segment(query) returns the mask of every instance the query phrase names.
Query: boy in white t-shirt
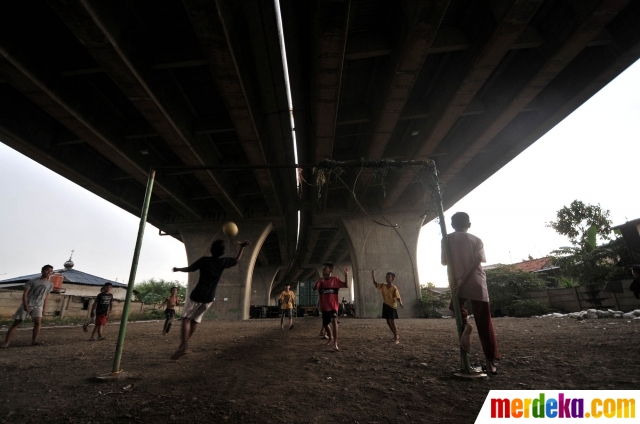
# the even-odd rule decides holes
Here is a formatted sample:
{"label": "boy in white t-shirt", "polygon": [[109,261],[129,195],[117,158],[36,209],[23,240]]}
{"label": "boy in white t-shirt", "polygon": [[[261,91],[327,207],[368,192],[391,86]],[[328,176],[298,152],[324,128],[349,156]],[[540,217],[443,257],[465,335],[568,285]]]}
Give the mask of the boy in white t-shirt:
{"label": "boy in white t-shirt", "polygon": [[[465,300],[471,300],[472,309],[478,333],[486,359],[486,371],[492,374],[496,374],[497,370],[495,362],[500,359],[496,336],[493,328],[485,273],[480,264],[486,261],[482,240],[468,233],[471,224],[469,219],[469,215],[463,212],[458,212],[452,216],[451,221],[455,232],[448,235],[449,244],[452,266],[455,278],[456,290],[460,306],[463,322],[465,326],[460,342],[461,348],[469,352],[470,347],[470,335],[473,328],[468,322],[468,313],[464,307]],[[442,255],[442,264],[447,265],[446,255],[443,248]],[[453,303],[450,303],[449,309],[453,310]]]}
{"label": "boy in white t-shirt", "polygon": [[53,288],[53,285],[49,278],[53,272],[53,267],[50,265],[44,265],[41,270],[41,276],[28,281],[25,285],[24,291],[22,297],[22,303],[18,308],[13,317],[14,322],[7,333],[4,345],[5,348],[9,346],[17,328],[27,317],[31,316],[34,322],[34,326],[32,334],[32,345],[39,345],[43,343],[37,341],[41,326],[41,321],[46,309],[46,305],[49,295]]}

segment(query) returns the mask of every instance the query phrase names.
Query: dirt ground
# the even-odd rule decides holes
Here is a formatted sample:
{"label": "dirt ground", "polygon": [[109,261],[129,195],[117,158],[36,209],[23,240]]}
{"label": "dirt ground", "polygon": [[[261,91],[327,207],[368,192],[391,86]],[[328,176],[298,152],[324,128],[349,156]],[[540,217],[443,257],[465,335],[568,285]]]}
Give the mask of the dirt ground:
{"label": "dirt ground", "polygon": [[[424,422],[435,423],[473,423],[489,389],[637,389],[640,372],[638,323],[621,320],[520,319],[503,317],[494,321],[502,356],[498,375],[470,381],[453,378],[459,362],[453,319],[399,319],[400,345],[389,344],[391,334],[383,320],[342,318],[339,332],[340,352],[332,351],[318,336],[320,318],[312,317],[296,318],[294,329],[282,331],[276,319],[265,319],[242,322],[207,321],[202,323],[193,338],[193,353],[175,362],[168,359],[178,344],[179,321],[167,337],[161,335],[162,322],[130,323],[121,367],[134,377],[123,381],[93,382],[90,377],[111,371],[118,325],[107,326],[108,341],[90,342],[80,327],[42,329],[43,346],[30,346],[30,330],[19,331],[10,349],[0,349],[0,423],[54,423],[163,422],[324,423],[342,422],[359,423]],[[474,334],[472,362],[482,362],[479,339]]]}

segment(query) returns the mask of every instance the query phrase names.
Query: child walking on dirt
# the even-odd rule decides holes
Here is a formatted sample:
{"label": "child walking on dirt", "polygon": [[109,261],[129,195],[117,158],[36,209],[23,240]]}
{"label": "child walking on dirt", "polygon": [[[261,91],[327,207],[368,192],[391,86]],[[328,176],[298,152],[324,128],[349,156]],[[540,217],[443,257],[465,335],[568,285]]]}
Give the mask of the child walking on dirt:
{"label": "child walking on dirt", "polygon": [[[322,276],[315,284],[313,289],[319,292],[319,303],[322,316],[323,327],[328,337],[327,345],[333,343],[334,350],[338,351],[338,321],[339,298],[338,294],[340,288],[348,288],[346,281],[348,278],[348,268],[344,268],[345,281],[332,275],[334,268],[334,263],[323,263]],[[328,325],[331,324],[332,329]]]}
{"label": "child walking on dirt", "polygon": [[111,311],[112,307],[113,296],[111,293],[112,283],[105,283],[100,294],[96,297],[92,309],[92,315],[95,314],[95,326],[89,341],[95,341],[95,335],[98,334],[98,340],[102,341],[107,339],[104,336],[103,329],[107,323],[108,316]]}
{"label": "child walking on dirt", "polygon": [[[467,352],[470,350],[470,336],[473,328],[468,321],[468,312],[464,309],[464,304],[467,299],[471,301],[474,318],[484,354],[486,358],[486,371],[492,374],[497,374],[496,361],[500,359],[496,335],[492,324],[491,313],[485,273],[480,264],[486,261],[482,240],[468,233],[471,224],[469,219],[469,215],[463,212],[458,212],[451,217],[451,224],[455,232],[448,235],[448,239],[451,259],[451,265],[455,278],[455,291],[458,298],[463,321],[465,326],[460,341],[460,347]],[[447,265],[446,252],[442,249],[442,264]],[[448,309],[454,310],[452,301]]]}
{"label": "child walking on dirt", "polygon": [[392,343],[399,344],[399,338],[395,321],[398,317],[397,310],[397,304],[399,303],[403,309],[404,308],[398,288],[393,283],[395,280],[395,274],[392,272],[387,272],[385,279],[387,284],[378,283],[375,278],[375,268],[372,272],[372,278],[374,286],[381,292],[383,299],[383,304],[382,317],[386,319],[388,325],[393,335]]}
{"label": "child walking on dirt", "polygon": [[[84,324],[83,325],[83,330],[84,332],[88,332],[88,326],[92,324],[95,324],[95,309],[96,301],[94,298],[94,301],[90,309],[90,316],[88,321]],[[104,286],[100,288],[100,293],[104,293]]]}
{"label": "child walking on dirt", "polygon": [[283,322],[285,317],[289,317],[289,330],[293,329],[293,322],[292,318],[293,314],[293,309],[295,306],[295,293],[290,290],[290,284],[285,284],[285,290],[281,294],[279,299],[281,307],[281,328],[284,329]]}
{"label": "child walking on dirt", "polygon": [[223,271],[227,268],[235,266],[241,258],[244,248],[250,244],[248,241],[240,242],[240,250],[235,258],[227,257],[220,257],[224,254],[225,248],[225,244],[223,240],[217,239],[212,244],[210,250],[212,257],[203,257],[199,259],[190,266],[181,268],[174,267],[173,272],[193,272],[200,269],[200,275],[199,280],[190,295],[189,300],[184,307],[181,329],[181,343],[176,351],[172,354],[171,359],[176,360],[185,355],[191,352],[188,345],[189,340],[195,331],[197,326],[201,321],[205,313],[212,304],[215,297],[216,289]]}
{"label": "child walking on dirt", "polygon": [[166,319],[163,328],[163,335],[167,335],[172,325],[172,321],[175,316],[175,307],[179,306],[179,299],[177,294],[178,292],[178,287],[172,287],[170,292],[170,296],[165,299],[160,306],[161,307],[166,304],[165,315]]}
{"label": "child walking on dirt", "polygon": [[34,324],[32,335],[32,345],[39,345],[43,343],[37,341],[41,327],[41,322],[44,315],[49,294],[53,288],[53,285],[49,278],[53,272],[53,267],[50,265],[46,265],[41,268],[41,276],[28,281],[25,286],[22,296],[22,302],[13,316],[14,321],[7,333],[5,343],[1,346],[5,348],[9,346],[18,326],[30,315]]}

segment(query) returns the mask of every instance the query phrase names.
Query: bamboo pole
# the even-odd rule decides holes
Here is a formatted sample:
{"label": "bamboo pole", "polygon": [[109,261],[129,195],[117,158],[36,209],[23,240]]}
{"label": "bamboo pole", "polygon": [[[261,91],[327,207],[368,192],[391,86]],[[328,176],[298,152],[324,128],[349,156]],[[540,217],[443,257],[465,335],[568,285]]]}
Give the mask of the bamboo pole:
{"label": "bamboo pole", "polygon": [[128,320],[130,306],[137,269],[147,217],[155,176],[155,170],[151,170],[148,179],[145,196],[142,209],[137,239],[134,252],[123,309],[114,360],[111,374],[113,375],[121,373],[120,364],[123,350],[127,324]]}
{"label": "bamboo pole", "polygon": [[[459,340],[462,335],[463,329],[463,322],[458,298],[455,292],[455,278],[453,270],[446,226],[443,208],[442,195],[434,161],[430,161],[433,173],[432,176],[434,183],[432,189],[435,189],[435,205],[442,236],[442,248],[445,254],[447,265],[447,272],[452,304],[453,304]],[[462,369],[464,373],[471,374],[471,369],[467,352],[460,348]]]}

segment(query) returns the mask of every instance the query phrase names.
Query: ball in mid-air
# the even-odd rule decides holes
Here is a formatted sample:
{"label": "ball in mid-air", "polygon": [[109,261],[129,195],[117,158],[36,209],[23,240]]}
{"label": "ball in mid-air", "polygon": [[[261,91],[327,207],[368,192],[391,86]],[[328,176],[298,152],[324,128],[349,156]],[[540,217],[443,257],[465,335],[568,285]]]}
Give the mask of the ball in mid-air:
{"label": "ball in mid-air", "polygon": [[222,227],[223,233],[229,237],[233,237],[237,235],[238,233],[238,228],[236,224],[230,221],[225,223],[224,223]]}

